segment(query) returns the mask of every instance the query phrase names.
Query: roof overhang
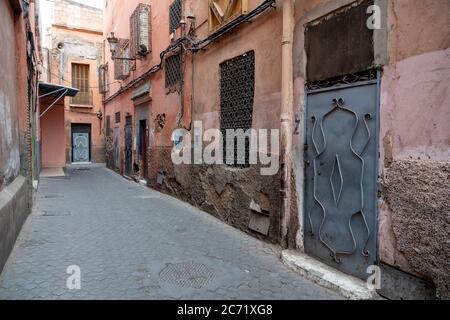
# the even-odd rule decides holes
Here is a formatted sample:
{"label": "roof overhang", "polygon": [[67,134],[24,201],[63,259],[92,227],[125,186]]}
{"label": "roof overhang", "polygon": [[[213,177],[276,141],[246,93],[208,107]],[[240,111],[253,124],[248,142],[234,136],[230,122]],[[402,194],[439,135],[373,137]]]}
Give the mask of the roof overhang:
{"label": "roof overhang", "polygon": [[55,95],[59,96],[65,93],[64,96],[74,97],[79,91],[79,89],[74,88],[66,86],[55,84],[44,82],[39,82],[39,88],[41,97],[42,96]]}

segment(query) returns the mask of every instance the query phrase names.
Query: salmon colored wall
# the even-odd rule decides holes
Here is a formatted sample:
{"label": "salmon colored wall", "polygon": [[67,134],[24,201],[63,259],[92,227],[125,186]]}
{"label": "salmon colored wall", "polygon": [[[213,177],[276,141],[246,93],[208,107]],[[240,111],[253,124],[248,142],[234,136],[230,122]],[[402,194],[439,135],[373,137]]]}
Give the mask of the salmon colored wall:
{"label": "salmon colored wall", "polygon": [[[7,44],[0,52],[0,189],[2,189],[3,185],[9,183],[14,180],[19,172],[20,163],[19,150],[19,121],[18,106],[20,102],[17,93],[17,76],[18,71],[14,62],[16,55],[16,50],[14,43],[16,36],[15,19],[15,15],[8,1],[2,1],[0,4],[0,43]],[[23,40],[20,37],[18,41]]]}
{"label": "salmon colored wall", "polygon": [[[253,112],[253,128],[273,129],[279,128],[281,100],[281,66],[282,18],[281,1],[277,1],[277,8],[268,10],[249,24],[245,24],[239,27],[234,31],[224,36],[201,52],[195,53],[194,92],[194,120],[203,120],[205,128],[220,128],[219,116],[220,112],[220,63],[253,50],[255,54],[255,90]],[[209,32],[208,23],[200,24],[208,18],[208,6],[206,1],[189,0],[187,6],[196,16],[196,22],[199,26],[197,31],[199,40],[207,37]],[[259,0],[249,0],[249,12],[263,2]]]}
{"label": "salmon colored wall", "polygon": [[[382,24],[385,35],[374,49],[386,46],[386,53],[378,52],[385,56],[378,62],[383,66],[380,97],[380,182],[384,183],[384,175],[389,169],[386,161],[408,161],[412,159],[426,163],[450,160],[450,133],[447,123],[450,118],[450,93],[448,89],[450,85],[450,15],[446,14],[450,9],[450,1],[418,0],[398,0],[390,1],[378,0],[378,3],[387,4],[382,19]],[[325,15],[339,7],[351,3],[351,0],[307,0],[296,2],[295,9],[296,30],[294,40],[294,87],[295,111],[302,115],[305,109],[304,72],[305,68],[303,28],[305,23]],[[398,235],[394,233],[393,217],[399,213],[393,213],[382,195],[379,207],[379,254],[381,261],[413,273],[414,271],[397,245]],[[303,207],[302,167],[297,170],[297,196],[299,200],[299,208]],[[294,136],[297,160],[303,159],[303,135]],[[397,223],[408,225],[413,221],[397,219]],[[300,229],[297,245],[302,246],[302,237]],[[303,212],[299,211],[299,222],[303,221]],[[302,161],[298,161],[296,165],[301,166]],[[415,194],[420,190],[410,190]],[[412,195],[409,201],[415,201]]]}
{"label": "salmon colored wall", "polygon": [[[103,162],[104,154],[104,136],[102,130],[101,123],[97,116],[98,112],[102,111],[102,98],[97,88],[92,88],[93,102],[91,106],[87,107],[82,107],[76,108],[70,103],[70,99],[66,99],[66,115],[65,119],[66,123],[66,151],[67,161],[71,163],[72,153],[71,124],[91,124],[91,154],[93,162]],[[72,75],[72,67],[73,63],[89,65],[89,87],[98,87],[98,69],[99,65],[97,60],[72,57],[68,61],[66,79],[71,79]]]}
{"label": "salmon colored wall", "polygon": [[[73,29],[71,25],[67,26],[54,25],[52,29],[52,44],[51,79],[52,83],[56,83],[68,86],[73,86],[72,81],[72,67],[73,63],[89,65],[89,85],[92,97],[92,104],[85,106],[72,105],[70,97],[65,100],[65,151],[64,151],[66,163],[72,163],[72,124],[87,124],[91,125],[91,162],[103,163],[105,154],[105,143],[102,123],[98,118],[98,113],[103,111],[102,96],[99,92],[98,70],[103,58],[103,40],[100,31],[96,32],[91,30]],[[61,54],[56,48],[59,42],[64,43],[62,66],[60,66],[61,60],[60,58]],[[69,6],[60,7],[60,12],[64,12]],[[63,81],[58,77],[62,70],[63,76]],[[97,15],[97,10],[93,12]],[[78,20],[72,20],[73,23]],[[78,46],[73,45],[76,42]]]}
{"label": "salmon colored wall", "polygon": [[[64,167],[66,163],[65,154],[65,137],[64,114],[64,105],[58,104],[51,108],[40,120],[41,124],[42,162],[42,168],[50,167]],[[49,104],[43,102],[40,106],[48,106]],[[45,107],[41,109],[47,108]]]}
{"label": "salmon colored wall", "polygon": [[[119,89],[138,77],[153,66],[160,63],[160,53],[170,45],[170,39],[168,22],[169,16],[169,5],[173,2],[168,0],[156,1],[144,0],[116,1],[111,6],[112,0],[107,0],[105,4],[104,21],[104,39],[113,31],[116,37],[122,39],[130,39],[130,23],[129,18],[140,3],[150,4],[152,15],[152,52],[144,58],[136,61],[136,71],[131,71],[128,78],[122,81],[114,80],[114,63],[111,59],[109,43],[105,42],[105,63],[109,63],[110,92],[106,95],[106,99],[116,93]],[[171,139],[172,129],[177,127],[177,117],[181,111],[181,99],[185,100],[185,111],[182,126],[186,128],[190,127],[190,90],[191,86],[190,63],[189,57],[185,67],[185,83],[184,96],[177,92],[168,93],[165,88],[165,79],[164,68],[150,77],[152,101],[148,105],[149,147],[167,147],[172,145]],[[121,159],[124,159],[123,152],[125,115],[131,115],[135,126],[133,134],[134,138],[137,134],[137,123],[135,123],[135,105],[131,99],[133,88],[105,103],[105,116],[109,115],[111,119],[111,128],[119,127],[121,151]],[[154,122],[157,116],[164,113],[166,117],[166,124],[165,129],[157,133],[154,129]],[[116,112],[121,112],[121,124],[114,124],[114,116]],[[134,140],[134,150],[138,139]]]}

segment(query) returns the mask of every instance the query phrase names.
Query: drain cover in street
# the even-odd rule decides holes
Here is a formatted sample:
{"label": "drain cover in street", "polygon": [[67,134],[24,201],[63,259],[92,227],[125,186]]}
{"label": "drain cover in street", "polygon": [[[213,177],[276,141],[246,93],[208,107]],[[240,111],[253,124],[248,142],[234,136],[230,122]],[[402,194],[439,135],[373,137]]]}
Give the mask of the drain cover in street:
{"label": "drain cover in street", "polygon": [[169,264],[161,271],[159,275],[161,280],[167,282],[177,285],[181,287],[187,287],[199,289],[207,285],[214,277],[214,273],[212,269],[203,264],[199,264],[191,261],[191,262],[175,264]]}
{"label": "drain cover in street", "polygon": [[47,199],[51,199],[64,198],[64,196],[62,195],[45,195],[41,198]]}
{"label": "drain cover in street", "polygon": [[43,210],[43,215],[41,216],[52,217],[69,216],[71,215],[71,212],[69,211],[51,211]]}

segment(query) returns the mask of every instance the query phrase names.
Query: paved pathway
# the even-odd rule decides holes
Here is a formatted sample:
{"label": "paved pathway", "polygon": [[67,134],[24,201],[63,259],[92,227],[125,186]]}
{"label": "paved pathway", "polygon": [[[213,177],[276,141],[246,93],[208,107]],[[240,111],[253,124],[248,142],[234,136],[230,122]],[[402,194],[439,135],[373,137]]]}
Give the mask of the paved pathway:
{"label": "paved pathway", "polygon": [[[0,278],[0,299],[267,299],[340,299],[337,295],[304,279],[284,266],[280,261],[278,248],[255,239],[221,222],[208,214],[175,199],[129,181],[103,167],[72,171],[66,179],[42,179],[37,196],[35,209],[23,228],[12,254]],[[67,288],[67,268],[72,265],[80,266],[81,272],[81,290],[71,290]]]}

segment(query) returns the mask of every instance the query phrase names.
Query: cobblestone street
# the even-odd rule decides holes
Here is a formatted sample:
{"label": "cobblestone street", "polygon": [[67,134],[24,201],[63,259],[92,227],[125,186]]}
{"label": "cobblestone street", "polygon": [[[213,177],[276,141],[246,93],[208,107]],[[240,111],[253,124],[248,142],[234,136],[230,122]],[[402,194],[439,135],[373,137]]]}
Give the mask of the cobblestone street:
{"label": "cobblestone street", "polygon": [[[339,296],[308,281],[285,267],[279,260],[279,248],[266,244],[230,227],[211,216],[175,199],[129,181],[102,167],[70,171],[67,178],[42,179],[37,196],[36,205],[22,231],[0,279],[0,299],[235,299],[339,299]],[[69,275],[66,271],[71,264],[81,267],[81,290],[67,290],[66,282]]]}

